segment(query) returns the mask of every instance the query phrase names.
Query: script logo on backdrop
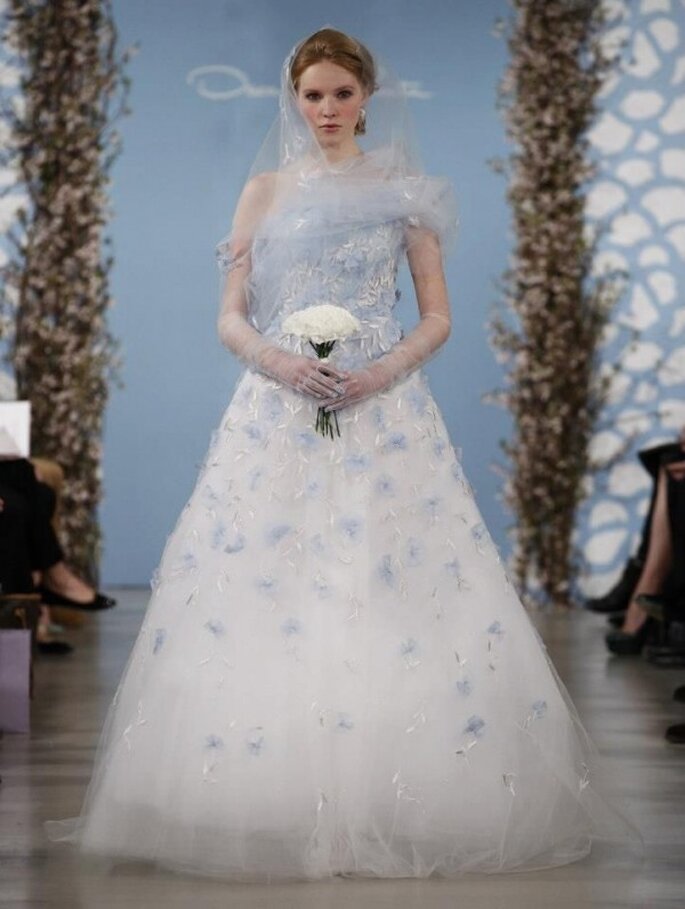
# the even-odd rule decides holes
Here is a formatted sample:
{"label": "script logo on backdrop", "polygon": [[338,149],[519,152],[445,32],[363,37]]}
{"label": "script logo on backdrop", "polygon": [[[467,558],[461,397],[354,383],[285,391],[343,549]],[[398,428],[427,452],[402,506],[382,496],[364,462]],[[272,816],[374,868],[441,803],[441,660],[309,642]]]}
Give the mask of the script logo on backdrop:
{"label": "script logo on backdrop", "polygon": [[[213,101],[227,101],[239,98],[253,98],[278,97],[280,91],[277,86],[253,84],[245,71],[233,66],[221,64],[199,66],[189,71],[186,78],[187,84],[193,86],[201,97]],[[421,100],[432,98],[434,94],[422,88],[419,81],[403,81],[402,84],[408,97]],[[210,78],[220,87],[211,88],[208,83]],[[378,93],[382,95],[382,88]]]}

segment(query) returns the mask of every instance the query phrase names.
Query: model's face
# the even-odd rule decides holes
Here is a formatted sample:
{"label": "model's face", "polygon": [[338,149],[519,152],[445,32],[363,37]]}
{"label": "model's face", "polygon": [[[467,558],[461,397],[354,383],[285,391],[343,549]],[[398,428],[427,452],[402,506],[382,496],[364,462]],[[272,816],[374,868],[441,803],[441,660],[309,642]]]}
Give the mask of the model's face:
{"label": "model's face", "polygon": [[359,118],[359,113],[366,100],[367,96],[357,78],[348,70],[329,61],[321,61],[308,67],[300,77],[297,95],[299,108],[322,147],[346,149],[356,145],[354,130]]}

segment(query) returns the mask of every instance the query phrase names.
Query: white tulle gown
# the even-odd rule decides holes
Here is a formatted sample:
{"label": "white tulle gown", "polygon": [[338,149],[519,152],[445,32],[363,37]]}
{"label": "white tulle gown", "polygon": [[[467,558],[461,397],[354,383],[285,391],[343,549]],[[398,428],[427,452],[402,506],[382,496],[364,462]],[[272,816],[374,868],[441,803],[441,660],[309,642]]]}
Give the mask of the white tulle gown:
{"label": "white tulle gown", "polygon": [[[325,438],[315,432],[317,401],[246,369],[212,438],[195,487],[165,545],[141,628],[108,713],[97,751],[93,775],[79,817],[45,823],[50,838],[77,842],[82,852],[115,858],[150,859],[163,866],[242,880],[314,879],[339,874],[392,877],[534,869],[580,860],[616,818],[593,784],[597,755],[498,556],[422,370],[414,372],[385,393],[338,411],[341,437]],[[394,310],[396,269],[402,249],[402,226],[385,223],[335,240],[347,276],[356,274],[350,307],[365,326],[364,337],[339,342],[332,359],[344,369],[386,351],[402,334]],[[293,294],[284,298],[283,314],[319,297],[310,262],[293,258]],[[271,334],[290,350],[307,351],[302,341],[279,333],[277,318]]]}

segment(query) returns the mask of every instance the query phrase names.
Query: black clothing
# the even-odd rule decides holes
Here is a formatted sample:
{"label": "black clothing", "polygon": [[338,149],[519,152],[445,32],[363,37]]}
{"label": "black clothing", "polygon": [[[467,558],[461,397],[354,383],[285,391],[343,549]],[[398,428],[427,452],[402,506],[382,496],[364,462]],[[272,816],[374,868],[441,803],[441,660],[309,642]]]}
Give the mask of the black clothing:
{"label": "black clothing", "polygon": [[0,459],[0,497],[4,502],[4,507],[0,509],[0,593],[30,593],[35,591],[31,572],[45,569],[64,559],[64,553],[51,524],[56,504],[56,495],[51,487],[37,479],[32,463],[25,458]]}

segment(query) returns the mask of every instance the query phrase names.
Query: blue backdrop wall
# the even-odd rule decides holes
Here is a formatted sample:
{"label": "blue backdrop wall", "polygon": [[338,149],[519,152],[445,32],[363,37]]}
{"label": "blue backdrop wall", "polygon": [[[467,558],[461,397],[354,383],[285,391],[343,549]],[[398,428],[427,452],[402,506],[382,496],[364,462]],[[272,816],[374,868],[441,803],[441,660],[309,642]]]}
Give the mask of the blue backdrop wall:
{"label": "blue backdrop wall", "polygon": [[[500,456],[497,440],[508,433],[508,415],[480,400],[501,378],[483,326],[511,243],[505,181],[490,169],[486,159],[506,153],[504,126],[495,106],[496,84],[507,62],[504,41],[493,34],[496,17],[509,15],[506,0],[430,0],[420,6],[413,0],[350,0],[344,5],[323,0],[233,2],[229,0],[115,0],[114,12],[122,46],[138,42],[141,48],[130,64],[132,114],[120,122],[124,150],[114,165],[112,194],[114,219],[110,229],[116,261],[112,274],[113,306],[109,325],[122,342],[124,389],[113,389],[106,419],[104,469],[105,496],[100,509],[105,546],[102,574],[103,584],[147,584],[182,508],[191,493],[212,433],[229,403],[241,367],[219,343],[215,327],[219,286],[213,246],[228,228],[236,198],[259,143],[276,112],[276,93],[282,60],[295,41],[326,24],[348,31],[388,57],[403,80],[414,83],[411,102],[428,170],[452,178],[460,206],[460,237],[447,271],[453,314],[453,333],[440,355],[426,366],[431,386],[476,492],[479,505],[496,541],[506,550],[505,525],[511,520],[496,497],[501,482],[489,465]],[[417,321],[416,304],[405,274],[400,314],[407,329]]]}

